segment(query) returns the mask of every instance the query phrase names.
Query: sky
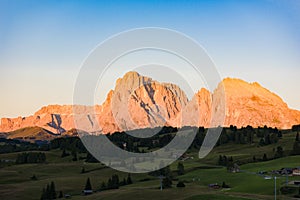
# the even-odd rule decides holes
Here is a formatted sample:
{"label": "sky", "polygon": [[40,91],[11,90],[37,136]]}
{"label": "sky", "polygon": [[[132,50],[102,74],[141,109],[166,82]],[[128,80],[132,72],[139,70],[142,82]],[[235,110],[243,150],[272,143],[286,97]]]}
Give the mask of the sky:
{"label": "sky", "polygon": [[[0,0],[0,117],[14,117],[31,115],[41,107],[50,104],[72,104],[74,86],[82,64],[89,54],[97,45],[113,35],[130,29],[146,27],[158,27],[172,29],[187,35],[199,43],[207,52],[213,61],[222,78],[229,77],[239,78],[249,82],[257,82],[283,98],[291,108],[300,110],[300,94],[299,90],[300,82],[300,1],[294,0],[281,1],[277,0],[211,1],[170,1],[133,1],[58,1],[52,0],[38,1]],[[103,87],[103,94],[114,87],[114,83]],[[99,98],[99,105],[105,97]]]}

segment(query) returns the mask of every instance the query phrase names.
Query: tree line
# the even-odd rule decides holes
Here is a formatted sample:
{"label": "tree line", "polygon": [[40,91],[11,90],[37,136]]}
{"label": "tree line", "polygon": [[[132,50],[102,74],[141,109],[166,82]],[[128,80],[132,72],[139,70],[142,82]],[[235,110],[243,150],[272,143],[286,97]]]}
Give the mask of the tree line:
{"label": "tree line", "polygon": [[23,152],[25,153],[18,154],[16,161],[16,164],[20,164],[33,163],[42,163],[46,162],[46,156],[44,152]]}

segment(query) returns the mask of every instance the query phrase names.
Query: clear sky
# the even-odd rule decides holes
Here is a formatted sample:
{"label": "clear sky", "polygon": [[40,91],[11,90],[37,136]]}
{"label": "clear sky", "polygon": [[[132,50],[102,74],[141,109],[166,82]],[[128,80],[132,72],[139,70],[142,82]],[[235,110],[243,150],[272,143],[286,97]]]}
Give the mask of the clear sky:
{"label": "clear sky", "polygon": [[40,1],[0,0],[0,117],[9,117],[24,116],[32,114],[42,106],[50,104],[72,104],[74,84],[82,62],[93,48],[108,37],[119,32],[134,28],[145,27],[161,27],[177,30],[193,38],[205,48],[214,61],[222,77],[236,77],[251,82],[257,81],[262,85],[281,96],[291,108],[300,109],[300,77],[300,1],[294,0],[279,1],[275,0],[210,1],[137,1],[59,1],[51,0]]}

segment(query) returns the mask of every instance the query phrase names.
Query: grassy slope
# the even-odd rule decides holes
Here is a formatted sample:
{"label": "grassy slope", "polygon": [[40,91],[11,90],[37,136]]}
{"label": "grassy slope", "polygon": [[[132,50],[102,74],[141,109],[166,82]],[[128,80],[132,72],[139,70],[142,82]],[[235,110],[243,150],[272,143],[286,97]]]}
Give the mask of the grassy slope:
{"label": "grassy slope", "polygon": [[253,156],[255,156],[257,160],[258,159],[262,159],[264,153],[266,153],[267,157],[271,159],[272,158],[274,157],[276,149],[278,146],[282,146],[285,153],[287,155],[289,154],[293,147],[294,142],[296,134],[296,132],[291,132],[283,135],[283,136],[277,143],[265,146],[258,146],[259,141],[260,139],[256,137],[254,137],[254,143],[252,144],[233,144],[231,143],[222,145],[214,148],[212,152],[206,157],[202,161],[209,164],[213,164],[217,163],[220,154],[221,155],[232,156],[235,161],[237,160],[244,161],[252,160]]}
{"label": "grassy slope", "polygon": [[[128,174],[115,171],[100,164],[86,163],[82,161],[72,162],[70,157],[60,158],[61,150],[54,150],[46,152],[48,164],[29,164],[8,166],[0,169],[0,199],[4,199],[10,197],[9,199],[39,199],[43,187],[48,183],[54,180],[57,191],[61,190],[72,195],[72,199],[141,199],[204,199],[242,199],[243,196],[246,199],[273,199],[273,180],[264,180],[261,176],[250,174],[254,172],[279,169],[283,167],[295,167],[300,165],[300,156],[295,156],[264,162],[247,164],[240,167],[247,172],[234,174],[227,172],[225,168],[215,167],[218,155],[222,154],[233,156],[234,160],[239,159],[251,159],[253,155],[262,156],[265,151],[270,158],[274,153],[272,147],[277,147],[279,144],[272,145],[264,147],[258,147],[255,145],[234,145],[230,144],[217,147],[210,153],[208,157],[202,160],[197,159],[197,151],[189,152],[195,159],[188,160],[184,162],[186,174],[177,178],[188,182],[186,188],[180,189],[174,187],[161,192],[157,188],[159,184],[158,180],[145,174],[132,174],[133,184],[128,186],[122,187],[118,190],[113,190],[96,193],[90,196],[84,197],[79,195],[85,184],[87,177],[91,177],[91,182],[94,190],[99,189],[102,182],[107,180],[112,174],[118,174],[121,181]],[[213,190],[208,189],[207,184],[216,182],[220,184],[224,181],[233,188],[229,191]],[[284,138],[280,141],[280,145],[286,150],[291,149],[294,137],[294,133],[284,135]],[[16,159],[17,153],[0,154],[0,159]],[[278,188],[284,184],[285,178],[283,177],[278,180]],[[39,180],[33,181],[29,179],[34,173]],[[145,182],[139,182],[140,179],[149,178],[152,180]],[[176,170],[177,162],[170,166],[172,170]],[[83,174],[80,173],[83,166],[87,172]],[[279,197],[282,199],[289,199],[286,197]]]}
{"label": "grassy slope", "polygon": [[40,127],[25,127],[27,128],[23,128],[7,133],[8,138],[12,138],[29,137],[36,137],[38,139],[44,140],[42,139],[53,137],[53,133],[44,129]]}

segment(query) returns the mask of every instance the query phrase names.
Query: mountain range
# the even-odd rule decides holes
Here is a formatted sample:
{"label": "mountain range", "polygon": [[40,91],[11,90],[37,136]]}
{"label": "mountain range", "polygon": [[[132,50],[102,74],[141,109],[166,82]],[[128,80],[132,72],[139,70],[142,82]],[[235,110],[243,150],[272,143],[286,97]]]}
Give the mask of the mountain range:
{"label": "mountain range", "polygon": [[[115,88],[108,93],[106,99],[102,105],[89,106],[77,105],[50,105],[43,107],[31,116],[14,118],[1,118],[0,132],[8,134],[22,128],[31,127],[38,127],[42,129],[43,134],[49,132],[56,134],[61,134],[75,128],[74,120],[79,120],[74,118],[74,107],[80,114],[80,129],[94,133],[110,133],[148,127],[169,126],[179,127],[188,125],[191,126],[198,126],[211,127],[219,125],[226,126],[234,125],[240,127],[250,125],[254,127],[263,126],[276,127],[282,129],[290,128],[296,124],[300,124],[300,111],[290,109],[286,103],[277,95],[257,83],[248,83],[242,80],[233,78],[227,78],[222,81],[212,93],[203,87],[189,100],[183,91],[177,85],[169,83],[161,83],[150,78],[139,74],[136,72],[128,72],[121,78],[116,81]],[[90,113],[93,109],[93,115]]]}

